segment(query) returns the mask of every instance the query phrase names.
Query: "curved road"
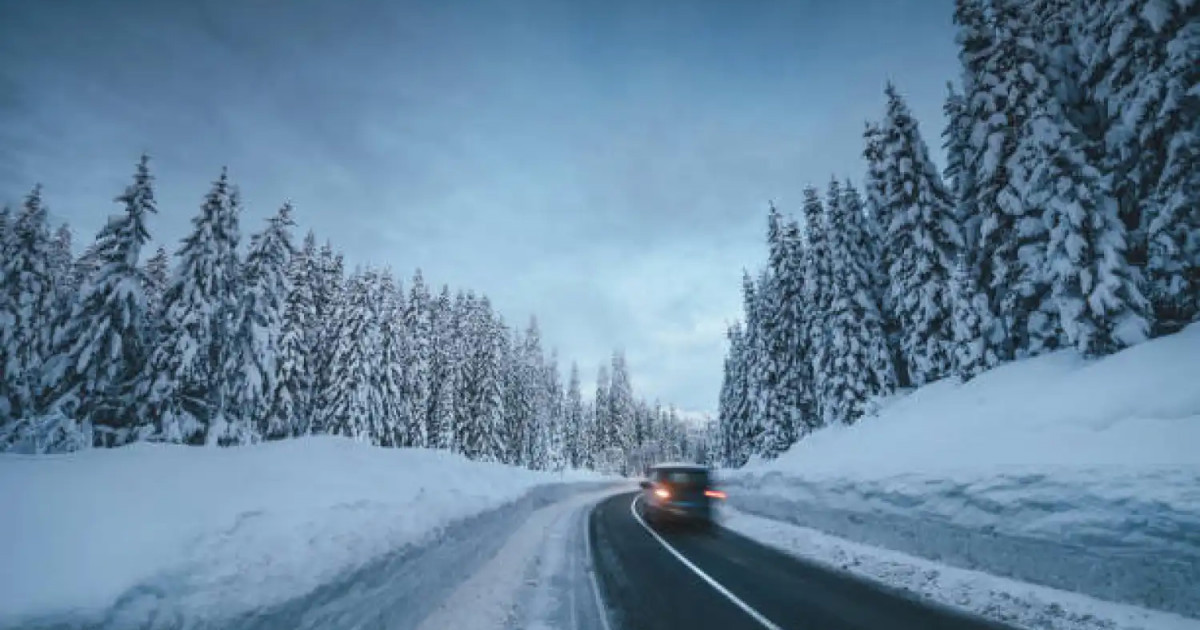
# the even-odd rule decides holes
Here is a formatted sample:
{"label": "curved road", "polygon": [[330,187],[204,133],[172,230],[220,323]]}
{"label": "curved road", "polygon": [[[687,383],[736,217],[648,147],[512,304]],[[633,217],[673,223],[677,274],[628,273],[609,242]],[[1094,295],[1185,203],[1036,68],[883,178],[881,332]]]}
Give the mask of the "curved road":
{"label": "curved road", "polygon": [[637,492],[608,497],[594,508],[588,523],[595,572],[614,630],[670,629],[713,630],[813,629],[818,630],[940,630],[1003,630],[1003,626],[923,601],[894,590],[790,556],[722,528],[710,534],[676,528],[650,531],[641,520]]}

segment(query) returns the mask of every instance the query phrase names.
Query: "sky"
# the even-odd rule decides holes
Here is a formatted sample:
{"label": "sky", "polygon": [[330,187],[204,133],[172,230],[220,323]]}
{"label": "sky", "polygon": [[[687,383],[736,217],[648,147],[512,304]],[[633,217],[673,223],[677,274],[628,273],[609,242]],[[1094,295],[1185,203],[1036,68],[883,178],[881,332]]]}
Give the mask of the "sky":
{"label": "sky", "polygon": [[419,267],[428,282],[485,293],[510,324],[523,327],[536,315],[546,349],[555,348],[564,367],[577,360],[587,385],[617,348],[627,355],[636,394],[695,414],[716,412],[727,325],[740,317],[741,274],[765,264],[765,216],[772,200],[786,213],[797,213],[804,186],[824,186],[832,176],[860,181],[862,124],[883,114],[883,87],[890,79],[908,100],[938,160],[946,82],[958,76],[949,0],[643,1],[629,0],[345,1],[0,0],[0,201],[16,203],[39,181],[54,220],[70,222],[79,248],[99,229],[142,152],[150,154],[159,204],[151,236],[173,252],[213,179],[225,165],[244,198],[243,233],[257,232],[285,200],[294,203],[298,241],[308,229],[344,252],[349,265],[389,266],[406,279]]}

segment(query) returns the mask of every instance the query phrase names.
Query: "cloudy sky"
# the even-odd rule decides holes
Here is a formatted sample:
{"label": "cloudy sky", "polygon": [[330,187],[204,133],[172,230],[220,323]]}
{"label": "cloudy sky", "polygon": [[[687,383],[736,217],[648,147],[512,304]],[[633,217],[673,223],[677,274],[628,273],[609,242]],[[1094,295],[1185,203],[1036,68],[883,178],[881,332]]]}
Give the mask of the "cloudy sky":
{"label": "cloudy sky", "polygon": [[565,361],[578,360],[588,380],[615,347],[626,350],[638,394],[693,411],[716,411],[726,323],[738,317],[741,269],[761,266],[767,202],[793,212],[806,183],[824,184],[832,174],[860,179],[861,125],[883,111],[882,87],[890,78],[909,99],[930,141],[937,145],[946,80],[957,76],[949,0],[642,1],[636,0],[375,1],[249,0],[202,1],[0,0],[0,200],[17,201],[34,182],[43,182],[54,219],[70,221],[79,239],[90,239],[114,205],[140,151],[152,155],[161,210],[152,225],[154,239],[174,248],[219,167],[227,164],[248,205],[242,229],[253,230],[287,198],[295,202],[298,225],[343,249],[351,264],[389,265],[406,276],[419,266],[430,281],[487,293],[510,322],[523,324],[536,313],[546,341]]}

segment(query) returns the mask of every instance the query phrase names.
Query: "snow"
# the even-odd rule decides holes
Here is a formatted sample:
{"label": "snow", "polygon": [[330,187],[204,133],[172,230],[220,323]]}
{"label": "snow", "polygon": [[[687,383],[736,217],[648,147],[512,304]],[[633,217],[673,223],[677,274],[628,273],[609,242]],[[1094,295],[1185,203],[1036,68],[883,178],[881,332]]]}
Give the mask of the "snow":
{"label": "snow", "polygon": [[1008,363],[964,384],[949,378],[882,402],[876,416],[811,434],[774,461],[755,460],[741,470],[724,473],[735,508],[817,529],[843,537],[1017,579],[1200,618],[1200,546],[1200,430],[1200,327],[1198,323],[1176,334],[1150,341],[1102,359],[1087,362],[1069,351]]}
{"label": "snow", "polygon": [[171,598],[176,612],[190,618],[236,614],[293,599],[392,550],[433,540],[439,530],[457,521],[512,502],[537,485],[598,478],[587,472],[544,473],[473,461],[441,451],[376,448],[338,437],[312,437],[244,447],[223,449],[140,443],[120,449],[45,456],[0,455],[0,558],[0,627],[19,626],[41,619],[94,619],[130,595],[147,589]]}
{"label": "snow", "polygon": [[891,550],[853,542],[815,530],[755,516],[729,509],[724,512],[723,525],[741,534],[800,557],[839,571],[845,571],[945,605],[1003,621],[1011,625],[1049,630],[1083,630],[1101,627],[1117,630],[1200,630],[1200,621],[1129,605],[1117,604],[1075,593],[1024,583],[978,571],[961,569]]}

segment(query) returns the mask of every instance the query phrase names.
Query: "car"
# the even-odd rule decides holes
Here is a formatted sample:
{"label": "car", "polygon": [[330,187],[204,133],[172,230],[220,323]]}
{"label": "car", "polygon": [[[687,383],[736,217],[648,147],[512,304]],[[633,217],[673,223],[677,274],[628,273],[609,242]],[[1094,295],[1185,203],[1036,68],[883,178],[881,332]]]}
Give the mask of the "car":
{"label": "car", "polygon": [[647,479],[641,482],[643,513],[647,521],[655,527],[671,523],[695,525],[705,530],[712,530],[714,525],[714,502],[725,498],[725,493],[715,488],[710,470],[704,465],[681,463],[663,463],[651,467],[647,473]]}

